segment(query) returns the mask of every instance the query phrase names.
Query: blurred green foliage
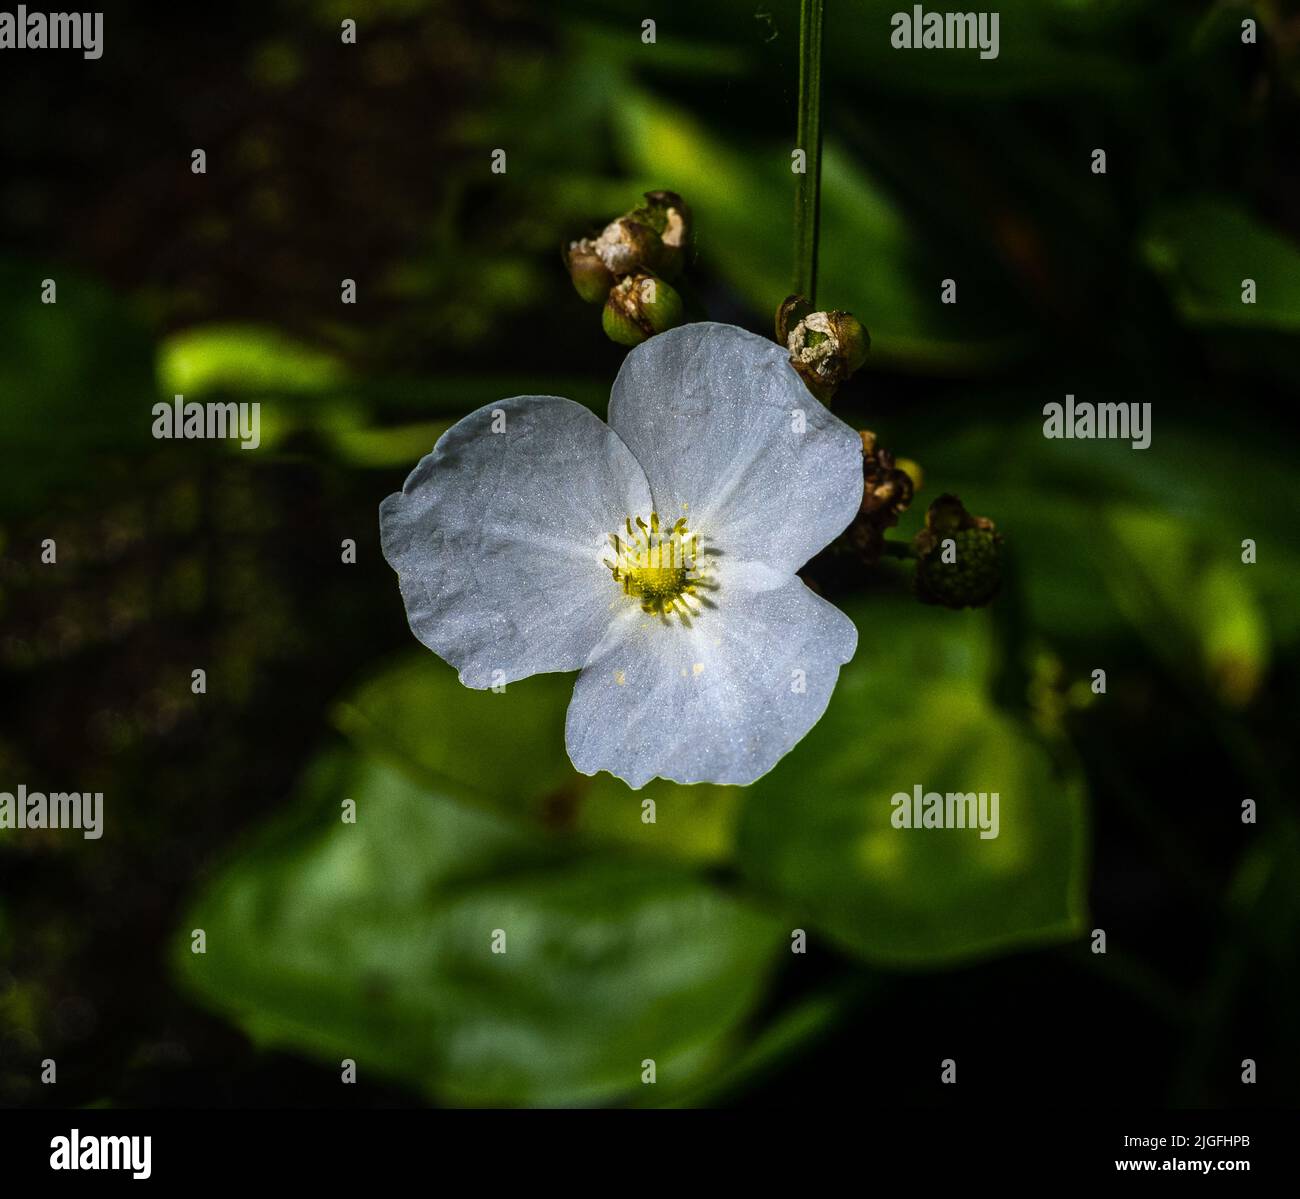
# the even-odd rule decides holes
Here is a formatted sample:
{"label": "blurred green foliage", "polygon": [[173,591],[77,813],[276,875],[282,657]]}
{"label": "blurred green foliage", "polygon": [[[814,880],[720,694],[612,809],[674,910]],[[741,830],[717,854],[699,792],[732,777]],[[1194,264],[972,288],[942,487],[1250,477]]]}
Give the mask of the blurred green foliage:
{"label": "blurred green foliage", "polygon": [[[1004,313],[996,306],[941,306],[932,302],[940,279],[960,271],[961,261],[937,260],[901,208],[832,140],[823,152],[822,245],[854,247],[852,254],[824,254],[818,290],[829,304],[855,312],[871,313],[872,354],[879,365],[908,361],[951,369],[996,358],[1009,334]],[[765,147],[738,148],[678,107],[628,87],[617,111],[619,142],[632,173],[650,189],[654,178],[672,178],[690,199],[707,246],[720,271],[755,311],[761,312],[789,290],[790,253],[786,238],[774,238],[771,231],[788,223],[791,187],[788,154]]]}
{"label": "blurred green foliage", "polygon": [[[818,728],[754,788],[686,787],[661,781],[639,794],[607,775],[592,781],[574,773],[563,748],[563,722],[572,676],[539,676],[494,693],[465,691],[452,669],[422,651],[379,673],[338,709],[337,721],[356,751],[330,754],[306,778],[291,815],[238,853],[191,913],[186,926],[207,931],[206,956],[180,943],[175,958],[190,988],[234,1017],[259,1041],[300,1047],[325,1060],[352,1055],[453,1103],[542,1104],[635,1099],[642,1058],[656,1059],[663,1103],[697,1089],[723,1064],[722,1043],[739,1035],[777,1038],[788,1020],[810,1030],[838,1009],[828,1001],[748,1027],[779,947],[800,926],[871,962],[934,965],[997,948],[1079,935],[1083,921],[1084,820],[1078,775],[1054,766],[1027,728],[993,708],[986,697],[993,661],[989,613],[958,615],[888,599],[856,610],[862,642]],[[888,829],[889,795],[920,780],[929,789],[1000,789],[1002,833],[973,852],[973,831],[898,833]],[[693,871],[691,865],[734,866],[741,889]],[[495,976],[487,942],[498,927],[512,938]],[[356,827],[339,821],[345,797],[358,804]],[[655,824],[642,823],[642,800],[656,801]]]}
{"label": "blurred green foliage", "polygon": [[[1148,263],[1162,275],[1183,318],[1198,325],[1240,325],[1293,332],[1300,330],[1300,248],[1260,223],[1229,197],[1202,196],[1172,205],[1156,213],[1143,247]],[[1258,291],[1252,303],[1242,303],[1243,282],[1252,279]]]}
{"label": "blurred green foliage", "polygon": [[[730,1057],[738,1027],[759,1001],[783,933],[777,922],[674,865],[605,854],[566,853],[507,821],[461,804],[364,755],[335,754],[317,763],[289,813],[235,861],[190,917],[207,935],[207,954],[176,953],[183,979],[236,1020],[261,1044],[286,1044],[396,1076],[444,1103],[576,1105],[630,1099],[641,1086],[642,1058],[654,1059],[662,1094],[681,1093]],[[487,761],[500,731],[482,723],[462,747],[469,760]],[[341,823],[341,796],[357,804],[356,825]],[[495,935],[507,936],[498,953],[488,951]]]}
{"label": "blurred green foliage", "polygon": [[[1159,431],[1148,449],[1134,452],[1125,442],[1047,440],[1042,435],[1041,394],[999,396],[1019,417],[1014,425],[962,424],[926,451],[926,469],[981,513],[996,514],[1010,532],[1026,569],[1022,582],[1028,626],[1060,644],[1099,645],[1124,627],[1150,645],[1175,641],[1183,660],[1198,663],[1197,682],[1206,685],[1215,669],[1214,652],[1232,645],[1256,676],[1266,667],[1272,642],[1292,649],[1300,636],[1300,612],[1293,600],[1300,585],[1300,554],[1293,539],[1277,535],[1277,497],[1286,495],[1296,474],[1288,447],[1263,443],[1247,421],[1225,410],[1213,430],[1175,424],[1166,406],[1157,401],[1152,412]],[[889,418],[888,432],[898,445],[920,445],[931,422],[946,420],[963,400],[939,401],[924,413],[901,413]],[[1249,537],[1265,548],[1254,566],[1244,567],[1242,541]],[[906,531],[921,523],[915,507],[902,521]],[[1109,394],[1129,398],[1137,392],[1118,390]]]}
{"label": "blurred green foliage", "polygon": [[[828,713],[802,744],[753,787],[745,802],[739,839],[741,867],[759,890],[782,897],[787,906],[854,954],[884,964],[931,965],[1021,944],[1070,938],[1083,933],[1086,843],[1083,797],[1077,773],[1054,762],[1032,734],[989,702],[992,626],[988,611],[956,614],[922,606],[907,598],[881,598],[856,610],[861,642],[855,659],[844,669]],[[1000,826],[996,837],[976,845],[970,829],[898,830],[891,826],[890,798],[899,791],[911,796],[917,784],[927,792],[998,792]]]}
{"label": "blurred green foliage", "polygon": [[[1300,644],[1300,551],[1288,525],[1300,480],[1286,422],[1262,423],[1254,389],[1288,394],[1300,378],[1300,256],[1272,136],[1293,136],[1295,70],[1283,39],[1264,68],[1236,62],[1241,6],[1024,0],[1002,6],[1000,58],[917,58],[888,48],[890,1],[834,9],[828,52],[821,299],[860,315],[874,338],[868,370],[837,401],[840,413],[923,465],[928,483],[897,533],[908,537],[937,493],[951,490],[1005,533],[1010,573],[992,609],[957,613],[916,605],[892,562],[834,592],[861,634],[822,723],[751,789],[654,783],[642,792],[573,773],[562,743],[571,676],[535,677],[496,695],[462,689],[453,670],[415,645],[339,684],[293,797],[209,864],[175,930],[170,966],[188,992],[262,1045],[286,1047],[334,1068],[345,1057],[436,1102],[477,1104],[696,1103],[730,1093],[887,991],[895,972],[941,971],[1020,950],[1075,944],[1090,930],[1091,783],[1148,825],[1150,858],[1167,852],[1217,907],[1208,1001],[1166,1002],[1209,1046],[1248,949],[1262,953],[1284,1007],[1300,922],[1299,841],[1280,760]],[[698,300],[763,332],[789,283],[794,6],[723,2],[661,16],[653,49],[638,38],[643,7],[626,0],[564,0],[540,30],[522,18],[497,36],[436,7],[424,39],[473,79],[439,114],[438,193],[408,255],[374,272],[353,327],[340,320],[331,292],[318,311],[187,321],[178,301],[154,333],[133,302],[60,268],[58,306],[33,303],[45,266],[11,258],[0,268],[1,368],[0,545],[64,493],[149,447],[149,406],[172,395],[261,401],[264,449],[246,467],[273,476],[306,458],[366,495],[365,519],[449,424],[477,406],[514,394],[564,394],[602,412],[619,358],[568,288],[557,246],[658,186],[681,191],[696,211]],[[1182,834],[1201,753],[1231,762],[1234,788],[1259,797],[1272,835],[1232,857],[1221,892]],[[1152,448],[1042,437],[1042,405],[1065,395],[1155,403]],[[919,784],[932,791],[999,790],[1001,835],[889,829],[890,796]],[[313,84],[311,56],[272,40],[247,61],[276,93]],[[401,625],[395,579],[357,584],[353,623]],[[288,704],[334,647],[307,643],[271,672]],[[1100,964],[1143,995],[1177,990],[1117,956]],[[37,1025],[35,990],[11,986],[0,998],[24,1029]],[[1151,821],[1143,765],[1155,753],[1167,807]],[[510,173],[485,187],[484,146],[509,146]],[[1097,667],[1132,684],[1103,700],[1087,684]],[[788,950],[793,928],[807,930],[818,974]],[[417,21],[431,6],[400,0],[383,19]],[[1091,147],[1110,146],[1110,174],[1088,172]],[[937,302],[943,277],[959,279],[959,304]],[[643,1058],[658,1062],[657,1089],[639,1085]],[[508,929],[509,953],[488,952],[496,928]],[[1167,716],[1172,746],[1145,739]],[[191,929],[206,930],[207,954],[190,953]],[[1245,276],[1257,280],[1258,303],[1240,303]],[[1257,540],[1258,564],[1242,565],[1245,537]],[[372,294],[388,314],[366,325]],[[15,940],[0,911],[0,951]],[[239,690],[257,684],[250,656]]]}

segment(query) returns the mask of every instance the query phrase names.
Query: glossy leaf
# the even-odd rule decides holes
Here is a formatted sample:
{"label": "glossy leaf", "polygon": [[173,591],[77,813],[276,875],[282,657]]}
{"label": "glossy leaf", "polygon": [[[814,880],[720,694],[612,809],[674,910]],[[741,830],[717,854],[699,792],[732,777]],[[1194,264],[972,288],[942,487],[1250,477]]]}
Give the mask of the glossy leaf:
{"label": "glossy leaf", "polygon": [[[792,920],[804,922],[843,949],[874,963],[929,966],[1076,936],[1083,927],[1086,844],[1080,783],[1055,768],[1046,751],[1018,723],[985,700],[975,664],[932,654],[925,669],[902,674],[890,666],[901,656],[923,661],[929,645],[961,636],[943,628],[951,612],[876,604],[858,614],[862,641],[858,654],[844,671],[826,716],[799,748],[752,788],[742,813],[738,860],[753,886],[784,901]],[[919,787],[923,793],[999,793],[997,836],[985,839],[973,828],[898,828],[891,824],[893,795]],[[987,637],[990,631],[968,625],[964,636]],[[970,615],[987,626],[987,613]]]}
{"label": "glossy leaf", "polygon": [[[655,1060],[659,1098],[691,1088],[716,1067],[761,996],[782,930],[773,922],[679,868],[612,856],[567,856],[508,822],[428,792],[388,766],[348,755],[333,755],[317,764],[290,813],[211,881],[187,919],[174,956],[181,978],[206,1003],[231,1017],[260,1043],[293,1048],[334,1064],[350,1057],[360,1071],[403,1081],[444,1103],[479,1105],[562,1105],[630,1101],[643,1096],[642,1061]],[[206,930],[206,954],[190,953],[190,928]],[[345,797],[357,804],[354,825],[339,819]]]}

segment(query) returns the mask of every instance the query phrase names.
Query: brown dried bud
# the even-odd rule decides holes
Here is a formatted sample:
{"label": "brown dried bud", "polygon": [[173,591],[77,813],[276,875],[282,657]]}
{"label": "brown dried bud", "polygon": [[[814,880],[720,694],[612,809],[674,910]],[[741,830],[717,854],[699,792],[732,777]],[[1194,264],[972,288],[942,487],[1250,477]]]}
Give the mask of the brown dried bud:
{"label": "brown dried bud", "polygon": [[670,280],[676,278],[684,264],[691,234],[691,213],[679,195],[665,189],[645,193],[646,205],[630,214],[633,219],[652,228],[660,238],[659,273]]}
{"label": "brown dried bud", "polygon": [[914,483],[908,473],[898,468],[892,453],[878,446],[873,432],[863,429],[860,434],[863,443],[864,463],[864,490],[861,511],[886,527],[897,525],[898,517],[910,506],[914,493]]}
{"label": "brown dried bud", "polygon": [[787,344],[791,330],[802,320],[814,311],[812,304],[803,296],[791,293],[779,306],[775,318],[776,340],[783,345]]}
{"label": "brown dried bud", "polygon": [[593,243],[594,250],[614,278],[620,278],[639,270],[656,271],[659,267],[664,250],[659,236],[652,227],[630,217],[621,217],[606,226]]}
{"label": "brown dried bud", "polygon": [[880,560],[884,544],[884,530],[896,526],[900,516],[910,505],[914,492],[913,481],[907,473],[897,468],[892,453],[880,447],[873,432],[862,429],[864,486],[859,513],[848,529],[848,541],[865,565],[874,565]]}
{"label": "brown dried bud", "polygon": [[777,314],[778,335],[784,327],[787,331],[784,339],[791,363],[817,398],[828,404],[840,385],[864,364],[871,341],[866,329],[852,314],[842,311],[804,311],[808,301],[791,295],[783,304]]}

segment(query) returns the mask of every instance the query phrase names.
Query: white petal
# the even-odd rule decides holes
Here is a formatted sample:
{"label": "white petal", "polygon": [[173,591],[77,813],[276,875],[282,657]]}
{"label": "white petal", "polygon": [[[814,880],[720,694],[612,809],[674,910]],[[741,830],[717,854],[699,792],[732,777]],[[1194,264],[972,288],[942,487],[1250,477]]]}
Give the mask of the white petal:
{"label": "white petal", "polygon": [[861,438],[812,396],[789,364],[787,352],[773,342],[729,325],[698,322],[655,336],[629,353],[614,383],[609,412],[610,423],[644,468],[660,517],[686,516],[693,530],[728,557],[759,561],[789,575],[843,531],[858,510],[863,491]]}
{"label": "white petal", "polygon": [[608,537],[627,517],[649,510],[649,492],[642,470],[614,432],[585,407],[563,398],[529,396],[507,399],[474,412],[449,429],[407,479],[402,492],[388,497],[379,507],[383,553],[398,574],[410,626],[421,642],[456,667],[467,687],[484,688],[539,673],[579,669],[603,635],[622,596],[602,558],[608,555]]}
{"label": "white petal", "polygon": [[703,611],[688,628],[670,617],[668,625],[631,605],[621,612],[579,676],[566,721],[566,744],[575,768],[589,775],[605,769],[637,789],[657,775],[680,782],[750,783],[765,773],[806,734],[824,712],[842,665],[853,656],[858,630],[844,614],[792,577],[760,591],[729,580],[717,593],[717,606]]}

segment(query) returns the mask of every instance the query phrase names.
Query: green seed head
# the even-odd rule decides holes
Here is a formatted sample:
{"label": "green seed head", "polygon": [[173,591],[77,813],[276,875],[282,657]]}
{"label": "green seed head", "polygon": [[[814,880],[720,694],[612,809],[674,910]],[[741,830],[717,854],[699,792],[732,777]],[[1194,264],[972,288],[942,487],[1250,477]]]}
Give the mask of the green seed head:
{"label": "green seed head", "polygon": [[1001,539],[988,522],[967,517],[971,523],[961,528],[931,528],[916,537],[918,562],[915,579],[916,593],[922,601],[952,608],[977,607],[987,604],[997,593],[1001,580]]}

